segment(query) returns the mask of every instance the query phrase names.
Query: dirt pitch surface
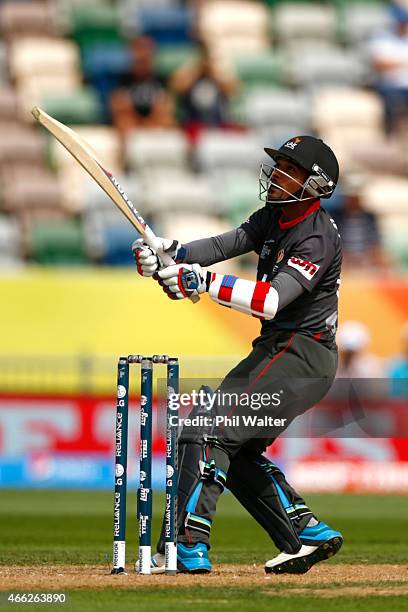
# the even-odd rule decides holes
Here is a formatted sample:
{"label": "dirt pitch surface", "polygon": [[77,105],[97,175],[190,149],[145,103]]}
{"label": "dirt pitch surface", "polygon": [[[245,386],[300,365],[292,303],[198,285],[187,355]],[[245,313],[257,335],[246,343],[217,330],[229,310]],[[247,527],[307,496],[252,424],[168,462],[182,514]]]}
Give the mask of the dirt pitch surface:
{"label": "dirt pitch surface", "polygon": [[306,575],[266,575],[261,566],[249,565],[220,565],[209,575],[193,575],[179,574],[174,577],[161,575],[139,576],[129,566],[127,575],[111,576],[106,567],[86,565],[26,566],[14,566],[0,567],[0,590],[57,590],[119,588],[135,589],[154,586],[168,588],[195,586],[250,587],[258,586],[262,589],[275,591],[275,587],[279,587],[279,595],[304,594],[325,597],[380,595],[408,595],[408,565],[391,565],[385,564],[369,565],[340,564],[315,566]]}

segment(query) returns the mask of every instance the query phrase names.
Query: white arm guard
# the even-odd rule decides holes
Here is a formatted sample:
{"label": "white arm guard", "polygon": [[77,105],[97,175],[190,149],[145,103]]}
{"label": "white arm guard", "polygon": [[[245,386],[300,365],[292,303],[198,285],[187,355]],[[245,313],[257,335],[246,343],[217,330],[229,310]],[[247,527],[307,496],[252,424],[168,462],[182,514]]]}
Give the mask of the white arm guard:
{"label": "white arm guard", "polygon": [[212,300],[220,304],[265,320],[273,319],[278,309],[279,297],[278,292],[269,283],[258,281],[257,282],[245,280],[231,275],[226,275],[211,273],[209,284],[208,292]]}

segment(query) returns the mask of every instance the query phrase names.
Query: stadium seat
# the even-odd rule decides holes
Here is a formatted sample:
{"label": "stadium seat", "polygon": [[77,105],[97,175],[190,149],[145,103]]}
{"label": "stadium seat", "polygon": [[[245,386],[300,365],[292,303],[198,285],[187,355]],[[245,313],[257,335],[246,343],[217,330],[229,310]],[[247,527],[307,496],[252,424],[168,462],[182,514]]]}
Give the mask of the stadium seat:
{"label": "stadium seat", "polygon": [[[50,159],[57,172],[63,191],[63,204],[66,209],[75,212],[81,211],[84,204],[84,192],[93,181],[75,160],[60,144],[53,139],[50,142]],[[120,137],[113,127],[99,126],[78,126],[74,130],[88,142],[106,168],[117,176],[122,170],[122,155]]]}
{"label": "stadium seat", "polygon": [[0,218],[0,259],[5,256],[15,259],[20,259],[22,251],[22,238],[20,228],[16,219],[9,216],[1,215]]}
{"label": "stadium seat", "polygon": [[408,230],[408,212],[404,214],[399,214],[389,213],[379,217],[380,223],[380,229],[384,246],[396,262],[401,271],[408,271],[408,244],[407,240]]}
{"label": "stadium seat", "polygon": [[8,69],[7,65],[8,51],[7,47],[4,44],[0,43],[0,85],[6,84],[8,79]]}
{"label": "stadium seat", "polygon": [[45,155],[45,138],[41,132],[21,124],[14,124],[12,121],[9,125],[5,124],[0,134],[0,164],[17,162],[38,165],[43,163]]}
{"label": "stadium seat", "polygon": [[73,42],[66,40],[43,37],[26,37],[13,41],[10,46],[9,57],[10,74],[13,79],[17,79],[34,75],[44,75],[57,74],[62,72],[69,73],[80,74],[79,56],[77,47]]}
{"label": "stadium seat", "polygon": [[368,82],[370,75],[370,68],[366,59],[354,50],[347,50],[333,46],[324,48],[311,46],[310,48],[303,48],[301,55],[295,50],[288,52],[285,63],[285,75],[289,83],[297,86],[314,88],[322,84],[345,85],[353,85],[362,86]]}
{"label": "stadium seat", "polygon": [[269,22],[269,17],[268,12],[265,7],[260,4],[244,0],[232,0],[230,1],[220,0],[216,2],[207,2],[202,4],[198,17],[198,25],[199,31],[203,39],[207,41],[213,41],[226,36],[242,36],[268,38]]}
{"label": "stadium seat", "polygon": [[32,260],[37,263],[45,265],[76,265],[86,263],[86,258],[81,227],[77,221],[66,219],[68,220],[37,221],[33,222],[29,228],[27,240],[28,248]]}
{"label": "stadium seat", "polygon": [[387,6],[380,2],[348,2],[343,4],[341,15],[341,36],[346,44],[355,45],[366,41],[374,34],[379,31],[388,29],[392,23],[391,16]]}
{"label": "stadium seat", "polygon": [[174,129],[165,129],[152,129],[134,130],[127,135],[125,139],[125,156],[126,162],[131,170],[137,170],[161,167],[168,168],[168,167],[185,168],[188,163],[189,144],[182,130]]}
{"label": "stadium seat", "polygon": [[43,97],[41,101],[41,105],[44,110],[56,119],[66,124],[78,125],[97,124],[102,122],[104,117],[103,107],[98,95],[92,87],[88,86],[74,92],[70,93],[61,94],[57,92],[53,94],[48,94]]}
{"label": "stadium seat", "polygon": [[109,44],[99,44],[92,46],[86,46],[83,55],[83,70],[86,81],[92,85],[98,93],[100,99],[102,104],[105,118],[110,119],[110,112],[109,103],[111,92],[120,86],[123,76],[129,73],[131,66],[131,55],[126,46],[122,43],[111,43]]}
{"label": "stadium seat", "polygon": [[251,171],[257,171],[262,151],[256,138],[253,134],[247,133],[242,134],[229,132],[225,132],[221,130],[209,130],[200,137],[194,154],[197,166],[201,171],[208,172],[214,170],[218,171],[227,168],[234,170],[244,169]]}
{"label": "stadium seat", "polygon": [[320,132],[320,136],[335,152],[343,172],[349,171],[353,171],[354,162],[353,159],[353,152],[357,146],[360,150],[364,149],[368,150],[376,147],[380,147],[384,138],[382,129],[376,129],[371,126],[358,126],[352,125],[350,126],[342,126],[330,129]]}
{"label": "stadium seat", "polygon": [[12,121],[17,120],[18,116],[18,100],[14,88],[5,86],[0,89],[0,123]]}
{"label": "stadium seat", "polygon": [[53,175],[40,168],[23,166],[15,166],[12,173],[9,171],[6,177],[2,176],[1,195],[2,193],[2,206],[3,210],[14,214],[20,218],[30,217],[33,211],[38,210],[45,210],[57,213],[62,210],[62,200],[61,185],[58,179]]}
{"label": "stadium seat", "polygon": [[10,46],[9,62],[10,76],[15,82],[21,105],[27,118],[32,105],[39,104],[45,94],[55,91],[60,93],[77,90],[81,85],[81,79],[79,65],[79,54],[76,45],[70,41],[60,39],[27,37],[20,40],[13,41]]}
{"label": "stadium seat", "polygon": [[279,4],[274,11],[272,20],[274,35],[281,44],[291,43],[293,41],[299,41],[302,39],[335,41],[336,37],[337,23],[337,18],[335,9],[331,6],[315,2],[310,3],[300,2],[285,2]]}
{"label": "stadium seat", "polygon": [[29,35],[52,35],[56,33],[56,24],[54,23],[53,14],[50,8],[51,3],[45,2],[39,2],[6,0],[0,3],[0,32],[2,37],[8,40]]}
{"label": "stadium seat", "polygon": [[[58,26],[59,30],[65,34],[69,33],[71,25],[71,21],[72,11],[76,8],[83,6],[83,0],[53,0],[50,7],[54,14],[54,19]],[[110,7],[112,3],[111,0],[87,0],[85,4],[89,7],[93,7],[96,9]]]}
{"label": "stadium seat", "polygon": [[[405,177],[399,177],[392,175],[385,175],[383,176],[371,176],[370,180],[366,182],[363,191],[363,197],[365,205],[367,209],[380,215],[387,215],[390,211],[394,215],[408,215],[408,179]],[[384,202],[392,203],[392,211],[384,207]]]}
{"label": "stadium seat", "polygon": [[175,71],[187,62],[192,60],[197,56],[196,47],[194,44],[175,45],[161,45],[157,48],[155,56],[155,71],[157,75],[165,79],[166,79]]}
{"label": "stadium seat", "polygon": [[265,88],[263,89],[255,89],[249,92],[245,98],[244,109],[244,117],[250,126],[259,127],[263,129],[273,126],[288,125],[301,126],[310,125],[311,117],[310,99],[302,93],[298,93],[288,89],[274,88]]}
{"label": "stadium seat", "polygon": [[71,12],[69,30],[71,36],[81,49],[81,53],[85,53],[85,48],[97,44],[109,44],[122,40],[120,29],[120,23],[118,11],[116,7],[108,5],[94,6],[87,3],[83,3],[74,7]]}
{"label": "stadium seat", "polygon": [[197,175],[187,171],[183,171],[179,169],[167,169],[163,168],[144,173],[143,179],[142,192],[141,198],[142,200],[142,210],[147,212],[156,218],[160,213],[168,211],[184,211],[189,212],[197,210],[201,213],[211,213],[214,209],[214,197],[212,193],[208,182],[205,177]]}
{"label": "stadium seat", "polygon": [[238,54],[233,58],[236,75],[240,82],[242,82],[245,88],[265,86],[276,86],[281,84],[282,80],[282,60],[279,53],[268,50],[267,52],[251,54],[252,53]]}
{"label": "stadium seat", "polygon": [[330,87],[321,89],[316,92],[312,106],[313,112],[313,124],[316,129],[320,131],[343,126],[354,126],[359,127],[366,126],[378,130],[383,130],[383,106],[381,98],[374,92],[358,88],[342,87]]}
{"label": "stadium seat", "polygon": [[408,176],[408,155],[403,144],[397,139],[385,138],[374,147],[369,147],[356,143],[351,153],[351,163],[359,170],[375,174],[391,174],[403,176]]}
{"label": "stadium seat", "polygon": [[192,38],[192,14],[190,10],[185,7],[178,6],[160,7],[149,7],[142,7],[137,13],[137,18],[136,25],[141,33],[150,37],[158,44],[173,44],[178,45],[190,42]]}
{"label": "stadium seat", "polygon": [[235,176],[231,175],[225,180],[220,194],[221,206],[220,208],[226,219],[232,227],[237,227],[256,209],[262,205],[258,198],[259,193],[259,189],[256,177],[249,175],[236,174]]}
{"label": "stadium seat", "polygon": [[270,46],[269,14],[265,6],[258,3],[249,2],[244,0],[234,0],[228,1],[223,1],[203,3],[198,14],[198,30],[202,39],[207,43],[212,55],[225,71],[233,69],[234,55],[247,53],[253,55],[266,52]]}

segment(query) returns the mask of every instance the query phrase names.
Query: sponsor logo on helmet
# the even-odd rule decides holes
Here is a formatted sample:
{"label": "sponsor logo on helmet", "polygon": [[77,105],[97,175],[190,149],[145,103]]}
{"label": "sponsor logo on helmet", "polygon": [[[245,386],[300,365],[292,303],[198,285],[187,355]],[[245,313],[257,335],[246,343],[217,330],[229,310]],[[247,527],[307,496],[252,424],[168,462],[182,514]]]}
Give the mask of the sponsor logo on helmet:
{"label": "sponsor logo on helmet", "polygon": [[289,148],[293,150],[300,144],[301,140],[301,138],[297,138],[291,140],[286,143],[285,143],[284,147],[285,147]]}

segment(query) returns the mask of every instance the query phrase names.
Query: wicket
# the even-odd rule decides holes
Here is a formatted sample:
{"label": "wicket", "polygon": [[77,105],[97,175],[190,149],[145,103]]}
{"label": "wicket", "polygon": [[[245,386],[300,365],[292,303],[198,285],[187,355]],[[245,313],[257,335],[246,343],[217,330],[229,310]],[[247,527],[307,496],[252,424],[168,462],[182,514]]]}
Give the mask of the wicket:
{"label": "wicket", "polygon": [[151,537],[152,515],[152,449],[153,387],[153,364],[167,364],[166,450],[166,482],[164,524],[165,556],[165,573],[172,575],[177,573],[177,456],[178,413],[177,408],[170,407],[170,396],[179,391],[179,366],[177,358],[160,355],[145,357],[141,355],[131,355],[119,358],[117,374],[117,400],[115,438],[115,483],[114,506],[113,547],[113,563],[112,574],[125,574],[126,546],[126,507],[127,485],[128,425],[129,386],[129,364],[141,364],[140,438],[140,470],[137,511],[139,524],[139,574],[151,574]]}

